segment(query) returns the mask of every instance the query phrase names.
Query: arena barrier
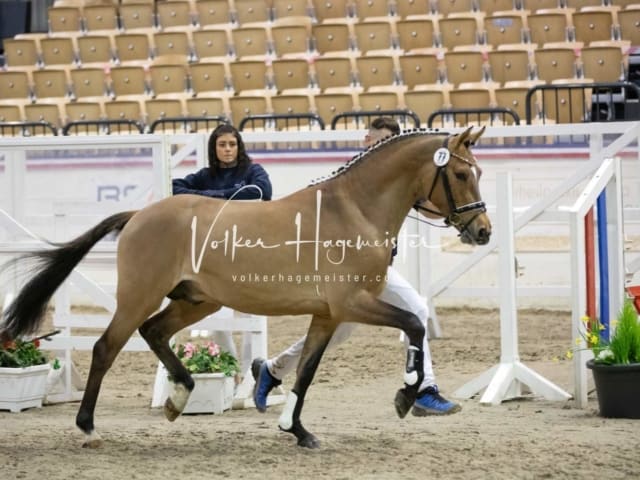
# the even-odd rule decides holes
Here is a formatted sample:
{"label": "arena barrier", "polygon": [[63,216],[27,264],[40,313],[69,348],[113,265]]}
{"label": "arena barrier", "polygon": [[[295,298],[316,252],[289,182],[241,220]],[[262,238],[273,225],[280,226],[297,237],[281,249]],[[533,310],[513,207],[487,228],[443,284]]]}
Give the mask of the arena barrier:
{"label": "arena barrier", "polygon": [[[576,285],[575,274],[568,285],[543,285],[502,289],[496,272],[515,270],[496,262],[495,250],[510,249],[509,245],[501,245],[500,223],[506,224],[497,210],[499,194],[495,186],[501,170],[511,170],[514,164],[505,162],[512,151],[502,151],[500,144],[507,139],[547,138],[553,136],[571,138],[577,135],[589,139],[589,146],[579,151],[588,153],[588,158],[580,160],[579,167],[544,195],[540,201],[512,206],[517,215],[513,220],[513,232],[536,227],[536,222],[554,222],[568,227],[570,212],[559,208],[557,203],[574,204],[567,192],[583,189],[583,185],[606,160],[621,155],[636,165],[638,158],[637,143],[639,122],[614,122],[616,123],[541,126],[489,127],[482,138],[494,143],[491,149],[500,161],[486,161],[490,154],[482,148],[475,148],[485,172],[481,187],[492,216],[496,221],[496,230],[490,244],[453,256],[458,262],[440,259],[448,254],[435,250],[444,237],[440,232],[412,219],[407,220],[405,231],[417,231],[420,238],[426,240],[427,246],[405,250],[398,262],[398,267],[430,302],[444,298],[500,298],[501,316],[515,321],[516,300],[525,295],[542,297],[558,295],[571,299],[574,317],[583,316],[582,304],[575,299],[583,284]],[[124,148],[150,148],[154,165],[151,182],[168,189],[171,167],[175,173],[181,168],[191,170],[205,164],[206,134],[185,135],[150,135],[130,137],[85,137],[0,139],[0,166],[4,165],[4,178],[0,177],[0,204],[7,205],[5,215],[0,217],[0,227],[6,227],[8,219],[22,226],[26,218],[21,198],[23,182],[27,176],[25,152],[35,149],[57,151],[88,147],[107,148],[120,145]],[[261,152],[253,156],[259,161],[265,160],[279,197],[304,186],[321,171],[325,174],[344,161],[345,153],[332,150],[315,154],[314,164],[295,161],[302,155],[292,151],[283,153]],[[329,131],[296,132],[295,138],[288,132],[242,132],[247,144],[291,145],[295,143],[348,142],[355,143],[363,138],[365,131]],[[105,281],[83,280],[92,262],[91,256],[71,277],[71,284],[83,285],[93,292],[96,304],[109,303],[99,293],[101,289],[109,294],[110,278]],[[0,244],[0,256],[12,255],[28,249],[34,245],[34,237],[17,238],[16,234],[7,242]],[[151,189],[146,196],[140,190],[133,201],[110,203],[111,213],[123,210],[123,205],[135,207],[161,197]],[[625,205],[625,225],[638,226],[638,202],[634,198],[631,205]],[[41,216],[63,219],[71,225],[66,235],[78,233],[87,227],[71,222],[71,215],[49,212]],[[488,285],[479,285],[472,271],[484,258],[489,260],[481,281],[489,280]],[[624,261],[628,277],[636,272],[640,262],[629,254]],[[52,227],[38,229],[38,236],[61,239]],[[79,348],[90,348],[93,340],[84,340],[74,334],[73,340]],[[84,219],[92,226],[107,213],[106,209]],[[637,174],[632,169],[625,177],[625,182],[635,182],[632,191],[637,191]],[[504,395],[515,392],[509,387],[505,393],[501,387],[490,403],[500,401]],[[503,341],[517,344],[517,327]],[[471,276],[471,285],[460,286],[453,283]],[[100,263],[100,254],[107,260],[112,252],[95,253],[96,263]],[[551,159],[547,158],[545,175],[550,173]],[[574,263],[577,255],[574,248],[568,255]],[[438,277],[433,273],[444,267],[445,275]],[[604,136],[616,138],[605,146]],[[78,320],[78,325],[86,326],[86,320]],[[272,160],[275,154],[285,159]],[[66,344],[69,352],[75,347]],[[70,321],[65,317],[59,317],[61,321]],[[509,304],[505,301],[509,291]],[[579,267],[571,263],[571,269]]]}

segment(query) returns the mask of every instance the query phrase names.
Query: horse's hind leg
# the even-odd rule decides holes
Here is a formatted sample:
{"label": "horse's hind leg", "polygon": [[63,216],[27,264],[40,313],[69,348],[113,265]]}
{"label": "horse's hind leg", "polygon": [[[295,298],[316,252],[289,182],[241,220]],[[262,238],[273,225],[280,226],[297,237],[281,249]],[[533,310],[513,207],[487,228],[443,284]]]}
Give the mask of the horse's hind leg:
{"label": "horse's hind leg", "polygon": [[300,415],[307,390],[312,381],[323,354],[335,330],[336,326],[332,319],[314,316],[310,325],[300,361],[298,365],[296,382],[289,394],[284,408],[279,420],[280,429],[294,434],[298,440],[298,445],[310,448],[318,448],[320,444],[319,440],[302,426]]}
{"label": "horse's hind leg", "polygon": [[116,310],[112,321],[101,337],[97,341],[94,346],[90,370],[85,390],[76,419],[76,425],[85,433],[86,437],[83,447],[96,448],[102,446],[102,438],[95,432],[94,421],[94,413],[97,400],[104,376],[111,366],[116,357],[135,330],[157,307],[148,304],[144,307],[138,305],[134,308],[125,308],[122,301]]}
{"label": "horse's hind leg", "polygon": [[167,400],[163,411],[168,420],[173,421],[180,415],[186,404],[189,396],[194,387],[194,383],[191,375],[171,349],[169,343],[170,338],[181,329],[198,321],[221,308],[220,305],[208,303],[193,304],[183,300],[174,300],[163,310],[146,321],[139,329],[140,333],[150,347],[167,369],[175,386],[173,394]]}

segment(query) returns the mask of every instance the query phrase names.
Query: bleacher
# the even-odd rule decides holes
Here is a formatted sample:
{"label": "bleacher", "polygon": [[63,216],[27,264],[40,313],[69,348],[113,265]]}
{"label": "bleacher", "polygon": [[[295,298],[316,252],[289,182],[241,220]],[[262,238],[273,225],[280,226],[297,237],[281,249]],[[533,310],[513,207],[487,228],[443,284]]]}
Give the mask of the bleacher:
{"label": "bleacher", "polygon": [[359,119],[354,113],[407,112],[405,123],[444,127],[464,124],[567,123],[638,118],[638,94],[635,51],[640,44],[640,4],[622,0],[288,0],[175,0],[158,2],[141,0],[59,0],[48,10],[49,32],[18,34],[3,41],[5,62],[0,71],[0,135],[110,133],[136,133],[154,131],[206,131],[221,120],[252,129],[298,129],[349,128],[350,124],[334,117]]}

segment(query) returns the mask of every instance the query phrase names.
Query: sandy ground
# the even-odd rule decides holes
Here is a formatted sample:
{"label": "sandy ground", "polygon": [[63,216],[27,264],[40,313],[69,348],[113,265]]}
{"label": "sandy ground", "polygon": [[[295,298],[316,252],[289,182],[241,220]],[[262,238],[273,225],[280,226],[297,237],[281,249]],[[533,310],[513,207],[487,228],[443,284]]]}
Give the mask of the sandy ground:
{"label": "sandy ground", "polygon": [[[321,439],[321,448],[313,451],[297,447],[293,436],[278,431],[277,422],[282,406],[271,407],[265,415],[253,409],[228,411],[221,415],[186,415],[169,424],[159,409],[149,409],[156,363],[152,353],[121,353],[105,380],[97,408],[96,425],[106,444],[99,450],[81,449],[83,436],[74,424],[77,403],[58,404],[16,413],[0,412],[0,479],[161,479],[170,478],[295,479],[318,478],[341,479],[565,479],[640,479],[640,421],[599,418],[596,398],[591,392],[588,409],[576,409],[571,402],[551,402],[531,396],[493,406],[482,406],[476,398],[462,401],[462,412],[448,417],[397,418],[392,402],[396,389],[400,387],[404,353],[396,331],[361,327],[347,343],[326,355],[308,395],[302,417],[304,425]],[[439,315],[444,337],[430,342],[440,388],[446,396],[499,361],[499,319],[497,311],[440,310]],[[520,311],[519,319],[521,359],[526,365],[568,391],[572,391],[572,363],[562,358],[571,342],[568,312]],[[269,350],[275,353],[307,329],[307,318],[274,318],[269,321]],[[76,362],[81,372],[87,372],[89,354],[76,353]],[[292,377],[284,383],[289,389]]]}

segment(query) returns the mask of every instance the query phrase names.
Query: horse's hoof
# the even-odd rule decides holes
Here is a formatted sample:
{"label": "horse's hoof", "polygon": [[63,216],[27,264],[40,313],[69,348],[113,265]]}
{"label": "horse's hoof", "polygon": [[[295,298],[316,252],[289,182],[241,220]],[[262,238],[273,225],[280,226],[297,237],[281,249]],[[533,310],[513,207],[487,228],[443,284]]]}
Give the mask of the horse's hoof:
{"label": "horse's hoof", "polygon": [[85,441],[82,445],[82,448],[97,449],[102,447],[104,443],[103,440],[99,439],[91,439],[93,440],[89,440]]}
{"label": "horse's hoof", "polygon": [[181,413],[175,406],[169,397],[168,399],[167,397],[163,410],[166,418],[171,422],[175,421],[176,419]]}
{"label": "horse's hoof", "polygon": [[299,439],[298,442],[298,446],[304,447],[312,449],[315,449],[320,447],[320,441],[314,436],[310,434],[309,434],[304,437]]}
{"label": "horse's hoof", "polygon": [[400,418],[404,418],[409,411],[415,400],[409,393],[406,388],[402,388],[397,391],[394,402],[396,411],[399,417]]}

